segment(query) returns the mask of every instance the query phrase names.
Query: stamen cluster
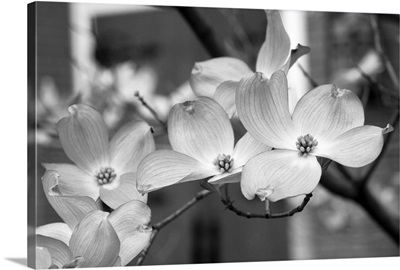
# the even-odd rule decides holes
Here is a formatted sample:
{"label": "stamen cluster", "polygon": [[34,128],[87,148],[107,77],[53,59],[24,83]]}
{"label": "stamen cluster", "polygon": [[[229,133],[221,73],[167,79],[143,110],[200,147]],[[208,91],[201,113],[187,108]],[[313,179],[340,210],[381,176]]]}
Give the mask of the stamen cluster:
{"label": "stamen cluster", "polygon": [[217,167],[219,171],[224,172],[232,172],[233,168],[234,160],[230,155],[220,154],[219,153],[218,157],[213,160],[213,165],[215,165]]}
{"label": "stamen cluster", "polygon": [[296,146],[299,151],[299,155],[302,156],[307,156],[318,144],[318,142],[312,135],[308,134],[307,135],[298,137],[296,142]]}
{"label": "stamen cluster", "polygon": [[105,168],[101,168],[97,174],[96,172],[95,179],[100,185],[110,183],[116,178],[116,174],[114,169],[110,167],[103,167]]}

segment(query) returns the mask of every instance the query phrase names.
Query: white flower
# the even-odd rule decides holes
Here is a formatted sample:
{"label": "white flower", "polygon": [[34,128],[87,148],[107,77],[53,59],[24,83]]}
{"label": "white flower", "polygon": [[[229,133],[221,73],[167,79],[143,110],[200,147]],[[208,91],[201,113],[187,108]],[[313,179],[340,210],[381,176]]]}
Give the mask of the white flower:
{"label": "white flower", "polygon": [[52,223],[36,228],[37,251],[36,255],[38,266],[46,268],[54,265],[61,269],[64,265],[66,268],[85,267],[96,267],[119,266],[128,264],[149,242],[152,230],[149,225],[151,214],[150,208],[143,202],[136,200],[130,201],[122,205],[111,213],[99,211],[93,198],[78,196],[67,196],[61,193],[59,187],[59,174],[54,171],[47,171],[42,178],[44,191],[49,202],[65,223]]}
{"label": "white flower", "polygon": [[[197,96],[205,96],[214,98],[226,111],[231,118],[236,112],[235,97],[236,88],[242,78],[250,76],[254,73],[243,60],[230,57],[222,57],[196,63],[192,71],[190,82],[192,89]],[[267,27],[265,40],[258,54],[255,70],[257,72],[263,72],[265,76],[269,78],[276,70],[283,70],[286,74],[289,69],[296,61],[300,57],[309,52],[309,48],[299,44],[296,50],[291,51],[290,39],[285,29],[281,19],[279,11],[266,10]],[[296,96],[298,95],[293,92],[290,93]]]}
{"label": "white flower", "polygon": [[66,195],[83,196],[88,196],[96,200],[100,197],[107,205],[114,209],[131,200],[147,201],[147,196],[140,195],[136,189],[136,169],[142,158],[154,150],[155,146],[151,131],[151,127],[144,121],[131,122],[122,127],[113,137],[110,142],[106,125],[100,114],[90,106],[83,104],[69,106],[70,115],[60,120],[57,124],[57,128],[61,143],[66,154],[76,165],[68,164],[42,164],[48,170],[55,170],[60,174],[59,187],[62,193]]}
{"label": "white flower", "polygon": [[261,73],[242,79],[236,92],[236,102],[239,118],[249,133],[257,140],[271,146],[274,150],[262,153],[251,159],[245,166],[242,173],[241,187],[243,195],[248,199],[253,199],[256,195],[262,200],[267,199],[273,201],[302,194],[307,194],[313,191],[319,182],[321,174],[321,167],[316,157],[324,157],[349,167],[361,167],[373,161],[380,154],[383,144],[383,134],[391,131],[392,127],[381,128],[364,124],[364,111],[360,100],[352,91],[338,88],[333,85],[323,85],[310,91],[302,97],[296,105],[292,117],[289,112],[288,101],[288,89],[286,76],[283,71],[276,71],[269,80]]}
{"label": "white flower", "polygon": [[145,193],[178,183],[213,177],[207,181],[214,184],[220,184],[240,181],[240,174],[245,163],[253,156],[264,151],[270,150],[270,147],[256,141],[247,133],[234,145],[234,133],[228,115],[220,105],[212,99],[207,97],[197,97],[195,100],[177,104],[171,109],[168,119],[168,136],[173,150],[158,150],[145,157],[138,167],[137,176],[137,187],[139,191]]}

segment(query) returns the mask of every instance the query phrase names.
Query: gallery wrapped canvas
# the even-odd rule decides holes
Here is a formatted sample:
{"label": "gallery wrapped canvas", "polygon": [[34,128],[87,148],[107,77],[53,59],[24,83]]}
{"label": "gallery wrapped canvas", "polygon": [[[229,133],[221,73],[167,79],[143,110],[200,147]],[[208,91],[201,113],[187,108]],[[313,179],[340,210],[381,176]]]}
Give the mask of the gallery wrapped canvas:
{"label": "gallery wrapped canvas", "polygon": [[246,9],[181,6],[144,6],[125,4],[35,2],[28,4],[28,267],[45,269],[212,263],[261,262],[319,259],[390,257],[399,256],[399,14],[356,13],[280,10],[250,8]]}

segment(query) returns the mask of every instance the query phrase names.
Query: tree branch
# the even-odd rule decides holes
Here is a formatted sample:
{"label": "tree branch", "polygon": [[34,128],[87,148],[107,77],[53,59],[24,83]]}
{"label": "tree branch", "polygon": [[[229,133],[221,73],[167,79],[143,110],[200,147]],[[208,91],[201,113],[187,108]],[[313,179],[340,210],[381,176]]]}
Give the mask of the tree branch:
{"label": "tree branch", "polygon": [[159,230],[172,221],[178,217],[194,205],[199,201],[201,200],[212,193],[211,191],[207,190],[203,190],[199,192],[193,198],[180,208],[176,211],[161,221],[152,226],[154,228]]}
{"label": "tree branch", "polygon": [[[370,166],[367,172],[360,182],[359,183],[359,189],[362,189],[367,183],[375,169],[380,162],[385,153],[387,148],[388,148],[389,142],[394,132],[389,132],[389,133],[385,135],[384,142],[382,150],[380,154],[374,161]],[[394,128],[396,128],[398,124],[399,120],[399,109],[396,109],[393,113],[393,114],[390,121],[390,125]]]}
{"label": "tree branch", "polygon": [[161,221],[153,225],[152,226],[153,229],[149,242],[139,255],[137,260],[136,265],[142,265],[148,253],[150,248],[152,245],[158,233],[162,228],[181,215],[190,208],[198,202],[212,193],[211,191],[207,190],[203,190],[199,192],[193,198],[180,208],[170,215]]}
{"label": "tree branch", "polygon": [[391,214],[386,207],[384,207],[381,203],[371,192],[367,185],[360,189],[358,195],[355,200],[380,226],[382,228],[387,232],[396,243],[399,246],[399,222],[398,217],[392,217]]}
{"label": "tree branch", "polygon": [[326,188],[331,192],[344,198],[354,200],[357,196],[357,192],[356,188],[353,183],[347,180],[349,179],[345,179],[337,177],[329,170],[326,170],[322,175],[321,177],[320,184]]}
{"label": "tree branch", "polygon": [[391,214],[371,192],[368,188],[368,185],[359,185],[359,182],[354,182],[346,181],[347,179],[338,178],[331,172],[327,171],[322,175],[320,183],[331,192],[344,198],[349,199],[359,204],[382,229],[399,245],[399,226],[397,217],[393,217]]}
{"label": "tree branch", "polygon": [[371,20],[371,24],[374,36],[374,40],[375,46],[376,49],[383,61],[387,71],[390,77],[395,88],[396,89],[400,88],[399,87],[399,81],[397,77],[396,73],[393,67],[385,53],[382,47],[382,44],[380,35],[378,27],[377,15],[372,15],[370,16]]}
{"label": "tree branch", "polygon": [[194,32],[197,36],[199,40],[210,54],[211,57],[216,57],[227,56],[228,54],[224,47],[219,44],[221,43],[217,41],[211,28],[208,23],[204,20],[196,9],[192,7],[176,7],[176,8],[190,26]]}
{"label": "tree branch", "polygon": [[[394,241],[399,245],[399,224],[393,221],[390,214],[384,208],[380,202],[371,194],[366,185],[360,188],[356,185],[354,181],[348,181],[348,179],[340,179],[330,172],[325,171],[321,178],[321,184],[333,193],[356,202],[369,213],[370,217],[378,223],[385,232],[387,232]],[[202,40],[203,44],[213,57],[220,57],[226,55],[224,50],[216,49],[214,48],[220,48],[213,37],[212,32],[208,25],[203,20],[200,16],[193,16],[188,14],[188,9],[184,10],[180,10],[184,17],[192,27],[193,30],[197,35]],[[377,31],[377,24],[372,17],[372,25],[375,31],[375,38],[376,44],[380,53],[383,53],[380,43],[379,33]],[[228,208],[236,209],[231,211],[237,212],[238,215],[242,215],[247,217],[249,213],[243,212],[235,208],[233,206],[229,201],[224,201]],[[300,67],[305,75],[310,81],[312,85],[318,85],[301,66]],[[386,66],[390,74],[391,66],[386,57],[384,60]],[[396,89],[398,89],[398,81],[395,77],[391,79],[395,85],[397,85]],[[195,26],[204,26],[205,24],[206,31],[200,27]],[[388,144],[390,137],[386,139],[385,144]],[[259,217],[265,218],[265,215],[259,215]],[[208,32],[210,36],[203,36]],[[385,54],[381,54],[385,58]],[[191,11],[194,11],[192,7]]]}
{"label": "tree branch", "polygon": [[259,218],[268,219],[281,218],[293,216],[293,215],[302,211],[308,203],[312,197],[312,193],[306,195],[302,203],[297,207],[286,212],[280,213],[271,213],[268,209],[265,214],[257,214],[249,212],[244,212],[233,206],[233,202],[228,196],[226,199],[222,198],[221,200],[224,205],[225,205],[227,209],[235,213],[239,216],[245,217],[248,218]]}

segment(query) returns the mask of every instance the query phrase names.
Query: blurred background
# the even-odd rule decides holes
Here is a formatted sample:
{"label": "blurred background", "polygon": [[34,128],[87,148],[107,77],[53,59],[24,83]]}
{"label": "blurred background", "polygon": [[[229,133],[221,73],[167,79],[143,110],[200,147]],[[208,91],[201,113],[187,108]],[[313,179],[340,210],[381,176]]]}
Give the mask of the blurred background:
{"label": "blurred background", "polygon": [[[177,8],[123,5],[37,2],[36,7],[36,30],[33,34],[36,41],[36,78],[29,78],[28,101],[28,160],[28,185],[31,198],[37,197],[37,202],[28,204],[30,228],[61,220],[45,199],[40,179],[44,172],[41,162],[61,163],[69,162],[60,145],[55,128],[57,121],[67,115],[68,106],[77,102],[89,103],[101,112],[109,128],[110,137],[122,124],[134,119],[144,119],[154,126],[157,149],[170,147],[164,129],[134,95],[137,91],[155,111],[161,120],[165,120],[171,107],[178,102],[193,99],[194,95],[188,83],[191,70],[195,62],[210,59],[211,55]],[[399,256],[399,245],[357,204],[335,194],[320,185],[314,192],[314,196],[303,212],[289,218],[273,220],[248,219],[237,216],[225,208],[218,196],[212,195],[200,202],[182,216],[161,230],[152,246],[144,264],[164,264],[265,261],[274,260],[352,258],[391,256]],[[357,93],[365,106],[366,124],[384,127],[392,118],[399,105],[398,75],[399,71],[399,15],[282,11],[285,28],[290,35],[293,49],[299,43],[311,47],[311,52],[291,68],[289,75],[290,84],[303,92],[313,89],[313,84],[335,83],[338,87],[350,89]],[[265,37],[266,20],[264,10],[194,8],[198,15],[211,27],[213,36],[229,55],[243,60],[254,70],[257,53]],[[381,161],[372,174],[368,185],[379,201],[399,224],[399,132],[396,128]],[[148,203],[152,210],[152,221],[156,223],[176,210],[202,189],[197,181],[169,187],[150,193]],[[264,206],[258,200],[248,201],[243,197],[237,184],[231,184],[230,193],[237,207],[244,211],[262,213]],[[298,205],[303,198],[296,198],[272,204],[272,212],[283,212]],[[346,170],[355,177],[365,174],[368,168]],[[243,134],[243,129],[235,122],[236,140]],[[338,170],[333,163],[328,170]]]}

